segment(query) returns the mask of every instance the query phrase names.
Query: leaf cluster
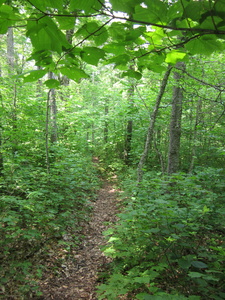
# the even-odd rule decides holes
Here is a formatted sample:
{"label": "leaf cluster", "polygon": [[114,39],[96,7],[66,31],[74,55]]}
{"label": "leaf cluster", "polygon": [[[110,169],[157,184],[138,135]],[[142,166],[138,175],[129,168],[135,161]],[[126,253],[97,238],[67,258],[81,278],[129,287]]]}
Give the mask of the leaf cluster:
{"label": "leaf cluster", "polygon": [[[109,243],[103,250],[105,254],[113,258],[113,262],[111,266],[111,273],[99,288],[100,299],[118,299],[124,294],[130,299],[224,299],[225,294],[223,289],[224,275],[224,233],[225,229],[223,205],[221,199],[221,194],[224,194],[224,183],[223,190],[211,191],[213,177],[207,169],[194,175],[176,174],[168,178],[162,178],[150,172],[141,185],[132,188],[134,196],[127,201],[127,206],[119,216],[120,220],[118,225],[105,232]],[[217,175],[213,182],[222,181],[224,177],[219,170],[213,170]],[[128,179],[124,186],[129,186]]]}
{"label": "leaf cluster", "polygon": [[[37,66],[41,66],[44,70],[32,73],[25,77],[25,82],[36,80],[49,71],[68,76],[72,80],[78,81],[82,78],[87,78],[87,74],[83,71],[82,62],[96,66],[100,61],[112,64],[125,70],[125,75],[139,79],[144,68],[148,68],[157,72],[161,72],[167,64],[173,64],[181,60],[186,60],[193,55],[198,54],[208,55],[224,49],[225,21],[224,0],[210,2],[206,1],[162,1],[158,0],[150,1],[125,0],[121,1],[116,0],[106,1],[91,0],[78,2],[63,0],[57,2],[35,0],[31,1],[12,1],[10,5],[0,1],[0,34],[5,34],[10,26],[25,28],[23,34],[31,41],[34,50],[29,59],[34,60]],[[129,70],[129,64],[136,62],[138,72]],[[66,33],[69,29],[73,31],[71,41],[69,41]]]}

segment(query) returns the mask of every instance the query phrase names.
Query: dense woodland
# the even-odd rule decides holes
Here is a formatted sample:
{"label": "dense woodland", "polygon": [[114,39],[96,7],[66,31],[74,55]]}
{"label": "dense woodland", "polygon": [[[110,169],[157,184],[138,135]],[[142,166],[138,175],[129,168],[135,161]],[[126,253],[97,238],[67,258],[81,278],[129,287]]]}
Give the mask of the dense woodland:
{"label": "dense woodland", "polygon": [[[0,246],[1,250],[0,289],[0,299],[40,299],[39,283],[47,267],[46,258],[52,249],[66,249],[69,256],[70,249],[77,246],[81,238],[79,232],[81,224],[91,214],[90,201],[94,200],[100,185],[100,178],[117,174],[118,186],[122,189],[119,219],[105,234],[108,243],[102,250],[114,260],[101,277],[102,283],[98,288],[99,299],[138,299],[142,300],[185,299],[225,299],[225,211],[224,207],[225,187],[225,76],[225,0],[219,0],[142,0],[56,0],[4,1],[0,0],[0,177]],[[99,163],[93,165],[93,157],[98,157]]]}

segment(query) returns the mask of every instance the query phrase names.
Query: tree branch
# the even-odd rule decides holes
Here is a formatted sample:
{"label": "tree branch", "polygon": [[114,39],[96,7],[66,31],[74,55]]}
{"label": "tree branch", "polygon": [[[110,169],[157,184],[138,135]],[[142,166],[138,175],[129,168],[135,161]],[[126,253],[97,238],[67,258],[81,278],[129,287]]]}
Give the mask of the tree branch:
{"label": "tree branch", "polygon": [[93,32],[92,32],[84,38],[70,49],[61,55],[59,59],[57,60],[56,65],[57,66],[61,59],[66,55],[72,51],[77,47],[83,43],[85,41],[98,32],[110,22],[113,20],[111,19],[110,19]]}
{"label": "tree branch", "polygon": [[[203,79],[198,79],[198,78],[192,75],[185,70],[182,70],[182,72],[183,72],[191,78],[199,82],[204,85],[212,87],[217,90],[221,92],[220,93],[224,92],[225,90],[225,88],[222,88],[221,86],[210,84],[212,83],[208,83],[202,80]],[[179,70],[180,70],[179,68],[175,67],[173,68],[175,68]]]}

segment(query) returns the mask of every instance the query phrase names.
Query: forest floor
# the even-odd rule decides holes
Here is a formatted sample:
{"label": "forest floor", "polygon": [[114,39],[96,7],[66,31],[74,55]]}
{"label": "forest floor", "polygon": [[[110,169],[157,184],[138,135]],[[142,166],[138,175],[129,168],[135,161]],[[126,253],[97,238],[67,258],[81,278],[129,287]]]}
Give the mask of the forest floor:
{"label": "forest floor", "polygon": [[83,224],[81,234],[84,236],[81,243],[70,255],[70,259],[64,260],[61,266],[57,270],[56,274],[49,274],[44,281],[41,282],[41,288],[43,295],[40,299],[47,300],[62,300],[66,299],[71,300],[97,300],[96,291],[98,283],[98,276],[100,272],[105,270],[110,259],[106,257],[100,249],[107,243],[102,233],[115,223],[117,219],[116,215],[118,212],[118,191],[115,187],[115,178],[111,180],[102,180],[102,186],[98,192],[97,197],[92,203],[93,209],[90,219]]}

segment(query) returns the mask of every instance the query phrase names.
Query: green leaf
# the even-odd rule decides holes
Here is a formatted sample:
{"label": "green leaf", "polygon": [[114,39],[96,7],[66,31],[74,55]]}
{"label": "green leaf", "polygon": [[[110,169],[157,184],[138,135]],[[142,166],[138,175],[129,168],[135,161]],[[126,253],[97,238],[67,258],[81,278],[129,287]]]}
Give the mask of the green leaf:
{"label": "green leaf", "polygon": [[134,19],[138,21],[138,20],[151,23],[151,19],[150,18],[148,9],[141,6],[137,6],[135,9]]}
{"label": "green leaf", "polygon": [[203,207],[203,214],[208,213],[210,210],[206,205]]}
{"label": "green leaf", "polygon": [[108,38],[109,37],[108,32],[104,26],[102,29],[97,32],[94,36],[94,40],[96,45],[99,46],[106,42]]}
{"label": "green leaf", "polygon": [[0,34],[4,34],[7,33],[8,29],[14,22],[11,20],[15,20],[17,18],[14,14],[12,7],[11,7],[7,5],[4,5],[0,6]]}
{"label": "green leaf", "polygon": [[100,59],[103,59],[105,55],[105,51],[101,49],[94,47],[86,47],[82,49],[84,50],[82,51],[81,51],[80,55],[82,59],[83,60],[88,63],[93,65],[97,66],[98,63]]}
{"label": "green leaf", "polygon": [[193,266],[200,269],[203,268],[208,268],[208,265],[200,261],[193,261],[191,262],[192,266]]}
{"label": "green leaf", "polygon": [[166,23],[167,19],[166,20],[167,12],[167,4],[164,2],[160,0],[145,0],[145,5],[149,6],[146,8],[140,5],[141,6],[136,6],[135,9],[134,19],[137,20],[144,21],[150,23],[158,23],[162,24],[165,20]]}
{"label": "green leaf", "polygon": [[124,44],[116,43],[108,43],[110,44],[106,44],[103,49],[107,52],[110,53],[112,53],[116,55],[120,55],[125,53],[125,46]]}
{"label": "green leaf", "polygon": [[46,2],[45,4],[46,0],[45,2],[41,0],[33,0],[32,3],[32,5],[36,8],[40,10],[45,10],[46,8]]}
{"label": "green leaf", "polygon": [[186,49],[193,54],[199,54],[210,55],[214,52],[219,51],[217,50],[222,50],[222,44],[217,40],[216,39],[214,35],[206,35],[208,36],[203,36],[197,39],[194,39],[188,42],[185,46]]}
{"label": "green leaf", "polygon": [[109,256],[116,253],[116,250],[114,248],[110,247],[108,247],[108,248],[104,250],[105,255],[109,255]]}
{"label": "green leaf", "polygon": [[110,2],[112,6],[112,9],[115,11],[119,11],[124,12],[128,9],[126,1],[122,0],[111,0]]}
{"label": "green leaf", "polygon": [[50,51],[41,50],[39,51],[34,51],[30,57],[29,56],[28,61],[34,59],[36,61],[36,65],[41,66],[51,65],[55,64],[53,62],[52,56]]}
{"label": "green leaf", "polygon": [[224,26],[223,19],[219,17],[215,16],[213,19],[213,23],[212,20],[212,16],[210,16],[206,18],[201,24],[200,28],[209,29],[210,29],[214,30],[218,28],[220,23]]}
{"label": "green leaf", "polygon": [[101,8],[101,2],[96,0],[78,0],[80,1],[75,0],[70,2],[70,11],[74,11],[78,10],[85,11],[87,13],[89,13],[93,11],[98,10]]}
{"label": "green leaf", "polygon": [[48,9],[46,8],[51,8],[62,9],[63,5],[63,0],[51,1],[53,0],[44,0],[46,1],[40,0],[32,0],[32,2],[30,3],[34,4],[32,5],[39,9],[44,11],[44,12]]}
{"label": "green leaf", "polygon": [[172,20],[175,19],[176,19],[182,16],[183,12],[184,3],[178,2],[174,2],[176,3],[169,3],[171,4],[168,9],[167,11],[167,15],[168,19]]}
{"label": "green leaf", "polygon": [[29,74],[30,75],[24,75],[24,83],[31,82],[38,80],[38,79],[43,77],[47,72],[47,70],[32,70],[34,71],[30,71]]}
{"label": "green leaf", "polygon": [[135,6],[143,1],[137,0],[111,0],[110,2],[114,11],[117,11],[124,12],[130,15],[134,13]]}
{"label": "green leaf", "polygon": [[[98,22],[94,21],[89,21],[91,22],[86,23],[80,28],[77,30],[76,35],[77,36],[81,36],[85,38],[99,29],[100,25],[99,26]],[[94,34],[89,37],[92,39],[94,39]]]}
{"label": "green leaf", "polygon": [[141,26],[137,28],[132,28],[127,32],[125,40],[128,41],[135,41],[137,42],[139,37],[143,35],[143,34],[146,30],[147,29],[143,26]]}
{"label": "green leaf", "polygon": [[185,11],[185,15],[184,13],[185,19],[191,19],[191,20],[199,22],[199,21],[201,18],[203,11],[208,10],[206,9],[210,7],[209,6],[207,2],[203,3],[200,1],[191,1],[187,6],[186,4]]}
{"label": "green leaf", "polygon": [[142,78],[142,74],[136,71],[132,70],[128,70],[128,71],[122,73],[122,77],[129,76],[127,77],[137,78],[135,79],[140,80]]}
{"label": "green leaf", "polygon": [[134,278],[134,282],[140,283],[143,284],[148,284],[150,281],[150,276],[142,276],[140,277],[136,277]]}
{"label": "green leaf", "polygon": [[60,29],[65,30],[73,29],[75,26],[75,18],[73,18],[65,16],[57,17],[57,16],[55,17],[58,23],[59,23]]}
{"label": "green leaf", "polygon": [[224,16],[225,8],[225,0],[219,0],[215,2],[214,7],[215,11],[220,12],[218,13],[223,13]]}
{"label": "green leaf", "polygon": [[71,79],[77,82],[79,82],[81,78],[86,78],[90,77],[82,70],[77,68],[72,67],[74,68],[67,68],[65,67],[60,69],[61,73]]}
{"label": "green leaf", "polygon": [[120,238],[114,237],[110,237],[108,241],[108,243],[109,243],[120,240]]}
{"label": "green leaf", "polygon": [[191,266],[191,261],[183,258],[181,259],[179,259],[178,262],[178,264],[182,267],[180,268],[187,269]]}
{"label": "green leaf", "polygon": [[176,62],[181,61],[183,60],[186,55],[186,53],[177,51],[175,50],[172,51],[167,54],[165,62],[169,64],[176,64]]}
{"label": "green leaf", "polygon": [[123,54],[112,58],[108,60],[108,63],[114,63],[117,65],[115,66],[122,65],[126,65],[130,60],[130,56],[127,55],[127,54]]}
{"label": "green leaf", "polygon": [[60,82],[58,80],[54,79],[50,79],[44,82],[46,86],[50,89],[56,88],[60,86]]}
{"label": "green leaf", "polygon": [[61,54],[63,48],[67,48],[71,47],[67,40],[65,34],[61,31],[50,17],[46,17],[41,19],[37,22],[32,20],[29,20],[27,24],[27,36],[30,37],[32,43],[36,51],[45,50],[49,50],[54,51],[60,54]]}
{"label": "green leaf", "polygon": [[203,274],[198,272],[189,272],[188,276],[192,278],[199,278],[203,276]]}
{"label": "green leaf", "polygon": [[109,32],[113,39],[114,39],[118,42],[119,41],[124,41],[127,33],[128,33],[128,29],[126,25],[126,24],[119,22],[114,22],[109,28]]}

